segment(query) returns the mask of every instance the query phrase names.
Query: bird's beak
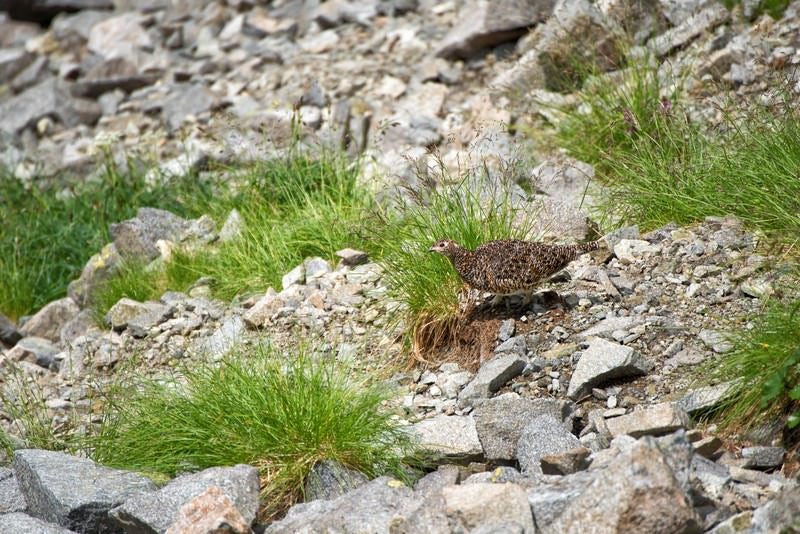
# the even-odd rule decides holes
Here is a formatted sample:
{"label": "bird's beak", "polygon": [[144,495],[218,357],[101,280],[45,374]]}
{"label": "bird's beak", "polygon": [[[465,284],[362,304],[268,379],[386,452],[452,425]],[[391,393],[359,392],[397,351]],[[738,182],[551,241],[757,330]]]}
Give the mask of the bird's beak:
{"label": "bird's beak", "polygon": [[428,252],[435,252],[434,246],[431,246],[428,250]]}

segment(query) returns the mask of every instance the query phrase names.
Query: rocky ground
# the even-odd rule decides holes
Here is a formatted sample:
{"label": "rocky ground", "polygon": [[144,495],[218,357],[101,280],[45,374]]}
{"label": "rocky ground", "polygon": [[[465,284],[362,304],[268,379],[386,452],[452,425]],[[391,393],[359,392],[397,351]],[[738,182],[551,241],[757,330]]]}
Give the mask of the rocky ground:
{"label": "rocky ground", "polygon": [[[749,328],[764,296],[788,292],[786,268],[734,219],[715,217],[688,229],[669,226],[641,235],[636,228],[621,228],[607,237],[609,249],[582,258],[544,286],[530,307],[481,308],[468,322],[478,331],[450,362],[399,372],[389,366],[403,351],[386,318],[392,310],[381,266],[357,251],[343,250],[336,264],[312,257],[284,276],[282,287],[239,303],[216,302],[201,282],[186,294],[168,292],[157,302],[120,301],[107,315],[108,329],[97,328],[82,304],[100,274],[119,255],[156,252],[158,240],[211,242],[227,232],[205,219],[186,221],[160,210],[145,209],[113,229],[114,242],[94,256],[66,295],[18,325],[0,323],[1,362],[14,362],[42,386],[56,426],[69,423],[73,412],[92,417],[92,389],[137,355],[151,373],[203,358],[217,359],[235,343],[269,337],[285,347],[311,336],[341,359],[382,372],[400,389],[394,408],[422,445],[444,455],[443,465],[410,488],[386,477],[370,481],[333,463],[319,465],[304,502],[265,529],[271,532],[775,532],[800,517],[797,459],[782,448],[781,428],[760,428],[741,443],[728,443],[693,418],[717,402],[725,387],[700,388],[691,382],[692,368],[731,349],[722,332]],[[363,181],[414,183],[413,160],[435,146],[452,168],[479,159],[516,162],[529,143],[508,133],[507,125],[535,125],[537,117],[512,113],[511,99],[562,98],[553,69],[564,47],[603,48],[623,11],[632,27],[656,30],[636,34],[667,65],[688,67],[687,90],[699,98],[764,91],[772,72],[796,77],[800,3],[792,4],[781,21],[761,17],[749,24],[714,2],[652,2],[652,9],[622,10],[624,3],[552,2],[419,2],[406,0],[363,2],[228,2],[75,0],[58,3],[75,9],[55,15],[47,2],[13,2],[10,13],[45,25],[2,18],[0,119],[1,159],[24,179],[36,168],[91,173],[100,147],[154,155],[165,173],[274,154],[288,143],[293,108],[301,113],[306,141],[334,143],[372,157]],[[248,532],[256,517],[258,484],[255,470],[243,465],[183,476],[159,489],[140,475],[111,470],[59,453],[25,449],[0,471],[0,532],[208,532],[226,522],[232,532]],[[524,169],[517,179],[537,185],[525,200],[543,206],[550,219],[542,227],[560,238],[583,238],[587,230],[577,206],[592,171],[588,165],[556,158]]]}

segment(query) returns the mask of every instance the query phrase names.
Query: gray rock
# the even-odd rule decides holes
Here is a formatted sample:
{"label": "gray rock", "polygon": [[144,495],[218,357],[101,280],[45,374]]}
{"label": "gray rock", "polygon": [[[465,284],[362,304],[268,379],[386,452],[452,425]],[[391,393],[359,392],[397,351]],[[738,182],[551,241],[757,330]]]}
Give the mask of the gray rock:
{"label": "gray rock", "polygon": [[450,416],[441,414],[432,418],[421,421],[411,426],[409,431],[421,448],[442,454],[449,455],[473,457],[481,455],[483,451],[476,427],[476,423],[471,415],[463,416]]}
{"label": "gray rock", "polygon": [[495,354],[501,355],[510,353],[524,359],[527,352],[527,344],[525,336],[514,336],[504,341],[496,347]]}
{"label": "gray rock", "polygon": [[29,52],[24,48],[0,48],[0,80],[9,81],[34,61],[35,55]]}
{"label": "gray rock", "polygon": [[646,435],[659,435],[669,433],[689,426],[689,415],[679,406],[671,401],[646,407],[641,410],[637,410],[629,414],[612,418],[606,420],[606,425],[612,436],[625,434],[635,437]]}
{"label": "gray rock", "polygon": [[660,251],[660,247],[652,244],[645,240],[629,239],[620,239],[614,246],[613,250],[616,257],[624,264],[629,264],[637,262],[637,261],[656,254]]}
{"label": "gray rock", "polygon": [[472,404],[475,400],[488,398],[493,393],[497,391],[510,380],[520,374],[525,367],[527,361],[516,354],[501,354],[483,364],[474,378],[461,391],[458,396],[458,404],[463,407]]}
{"label": "gray rock", "polygon": [[[293,506],[284,518],[269,525],[265,530],[265,534],[287,534],[321,532],[376,532],[403,531],[410,518],[423,504],[422,500],[415,496],[411,490],[400,482],[387,477],[379,477],[334,500],[318,500]],[[442,532],[442,530],[433,530],[433,525],[429,525],[430,532]]]}
{"label": "gray rock", "polygon": [[63,326],[77,315],[80,310],[77,304],[70,297],[67,297],[50,302],[46,305],[27,321],[20,330],[25,336],[35,336],[47,339],[52,342],[56,342],[60,341],[60,333]]}
{"label": "gray rock", "polygon": [[548,475],[569,475],[588,468],[589,463],[588,459],[592,452],[589,448],[581,446],[560,453],[550,454],[541,457],[540,464],[542,473]]}
{"label": "gray rock", "polygon": [[498,2],[467,4],[461,15],[461,20],[454,26],[443,40],[436,53],[438,57],[453,59],[467,58],[482,49],[515,40],[526,33],[529,28],[547,19],[553,10],[554,0],[502,0]]}
{"label": "gray rock", "polygon": [[0,514],[0,532],[11,534],[35,533],[36,534],[75,534],[75,531],[67,529],[20,512],[13,512],[15,513]]}
{"label": "gray rock", "polygon": [[316,463],[306,479],[304,493],[304,502],[309,502],[318,499],[332,500],[368,482],[368,478],[362,473],[353,469],[349,469],[334,461],[328,460]]}
{"label": "gray rock", "polygon": [[445,511],[454,532],[519,532],[527,534],[533,534],[536,530],[525,490],[516,484],[476,483],[446,487],[442,490],[445,506]]}
{"label": "gray rock", "polygon": [[354,266],[364,264],[368,262],[369,258],[367,253],[349,248],[339,250],[335,253],[337,257],[341,258],[341,264],[347,266]]}
{"label": "gray rock", "polygon": [[639,316],[623,316],[621,317],[612,317],[606,318],[598,322],[589,328],[581,332],[576,335],[577,339],[583,339],[594,336],[606,336],[617,330],[629,330],[637,326],[645,324],[645,319]]}
{"label": "gray rock", "polygon": [[82,310],[71,319],[65,323],[60,332],[60,343],[65,347],[73,343],[78,338],[87,334],[92,331],[100,332],[99,331],[93,310],[89,309]]}
{"label": "gray rock", "polygon": [[142,313],[137,314],[127,320],[127,331],[134,337],[140,338],[144,337],[150,333],[151,329],[169,319],[174,311],[172,307],[156,302],[147,302],[145,305],[146,310]]}
{"label": "gray rock", "polygon": [[699,332],[698,337],[705,345],[716,353],[724,353],[729,351],[734,347],[732,342],[724,333],[714,330],[708,329],[704,329]]}
{"label": "gray rock", "polygon": [[741,452],[742,456],[746,461],[742,467],[749,469],[770,469],[780,467],[783,463],[784,456],[787,451],[782,447],[756,446],[742,448]]}
{"label": "gray rock", "polygon": [[119,255],[124,259],[148,262],[159,256],[159,250],[156,245],[157,240],[177,241],[182,234],[189,228],[190,222],[165,210],[144,207],[138,209],[136,217],[131,219],[110,225],[109,230]]}
{"label": "gray rock", "polygon": [[102,467],[89,460],[73,457],[63,453],[29,449],[16,450],[12,466],[15,472],[19,486],[28,504],[28,512],[35,517],[81,532],[114,532],[117,527],[108,514],[109,510],[138,495],[155,490],[155,485],[147,478],[134,473]]}
{"label": "gray rock", "polygon": [[217,100],[214,94],[202,84],[179,84],[172,89],[169,95],[163,102],[162,113],[167,126],[173,131],[177,130],[188,117],[195,117],[200,114],[208,111],[217,105]]}
{"label": "gray rock", "polygon": [[1,515],[16,512],[23,512],[27,509],[27,504],[24,497],[19,488],[14,472],[10,469],[4,467],[0,467],[0,520],[3,516]]}
{"label": "gray rock", "polygon": [[109,516],[126,532],[164,532],[178,518],[181,508],[212,486],[218,487],[234,503],[235,507],[249,525],[255,519],[258,507],[259,483],[258,471],[252,466],[240,464],[230,467],[214,467],[195,473],[179,476],[157,491],[139,494],[128,499],[121,505],[111,510]]}
{"label": "gray rock", "polygon": [[106,19],[97,23],[91,28],[87,45],[88,49],[94,53],[107,59],[112,59],[118,57],[137,57],[140,51],[152,49],[153,45],[151,38],[142,25],[143,17],[139,12],[130,11]]}
{"label": "gray rock", "polygon": [[560,418],[556,418],[549,414],[545,414],[532,419],[522,430],[517,447],[517,456],[522,472],[526,474],[542,474],[541,461],[542,456],[553,454],[562,453],[582,446],[580,440],[565,427]]}
{"label": "gray rock", "polygon": [[282,288],[285,289],[293,285],[305,283],[305,268],[304,264],[300,264],[287,273],[282,277]]}
{"label": "gray rock", "polygon": [[699,455],[693,455],[691,462],[691,473],[690,478],[692,486],[696,491],[701,489],[704,496],[708,499],[721,499],[732,483],[732,479],[728,469],[721,465],[705,458]]}
{"label": "gray rock", "polygon": [[222,325],[207,338],[203,339],[198,342],[198,349],[202,352],[207,353],[211,359],[215,360],[220,358],[234,347],[237,342],[243,337],[245,330],[245,324],[241,317],[237,316],[233,316],[225,320]]}
{"label": "gray rock", "polygon": [[84,267],[79,278],[71,282],[68,287],[68,296],[74,300],[80,307],[86,307],[92,300],[92,298],[99,285],[110,276],[120,265],[123,261],[115,245],[112,243],[107,245],[98,253],[93,255],[88,261]]}
{"label": "gray rock", "polygon": [[590,487],[597,475],[592,472],[581,471],[572,475],[559,477],[549,477],[539,481],[530,487],[527,492],[528,500],[536,523],[541,532],[555,533],[549,526],[556,520],[569,505]]}
{"label": "gray rock", "polygon": [[0,131],[4,131],[10,134],[15,134],[34,124],[40,119],[47,116],[57,117],[66,126],[73,127],[79,124],[92,124],[100,117],[101,111],[99,104],[89,100],[71,98],[66,88],[56,80],[51,78],[25,90],[21,93],[0,103],[0,116],[4,117],[0,124]]}
{"label": "gray rock", "polygon": [[460,470],[458,465],[446,464],[438,466],[437,470],[429,473],[415,482],[414,487],[415,493],[422,495],[432,494],[436,492],[440,492],[444,487],[454,485],[458,483],[460,476]]}
{"label": "gray rock", "polygon": [[8,346],[13,346],[23,337],[13,322],[0,312],[0,342]]}
{"label": "gray rock", "polygon": [[325,260],[318,257],[309,258],[304,261],[305,275],[305,280],[307,281],[315,279],[331,272],[332,270],[331,265]]}
{"label": "gray rock", "polygon": [[753,531],[758,533],[777,532],[790,532],[798,528],[798,518],[800,518],[800,491],[795,484],[787,487],[773,500],[755,510],[752,517]]}
{"label": "gray rock", "polygon": [[589,391],[594,387],[612,379],[642,375],[647,373],[652,367],[639,353],[632,348],[607,341],[598,337],[588,339],[590,346],[586,349],[577,364],[570,380],[567,393],[569,397],[575,399]]}
{"label": "gray rock", "polygon": [[246,521],[226,492],[218,486],[212,485],[180,508],[177,518],[166,530],[165,534],[179,534],[192,532],[205,533],[252,534],[251,522]]}
{"label": "gray rock", "polygon": [[260,298],[252,307],[244,312],[242,318],[248,328],[260,328],[266,326],[281,309],[285,304],[282,298],[271,288],[270,288],[264,297]]}
{"label": "gray rock", "polygon": [[674,49],[685,45],[702,33],[710,30],[728,20],[730,13],[722,4],[711,3],[708,7],[685,20],[679,25],[653,38],[648,45],[657,56],[664,56]]}
{"label": "gray rock", "polygon": [[680,405],[688,414],[693,415],[699,412],[712,408],[725,398],[726,394],[731,384],[721,384],[715,386],[703,387],[692,390],[686,393],[676,404]]}
{"label": "gray rock", "polygon": [[240,237],[243,231],[245,224],[244,220],[239,212],[234,207],[231,211],[225,221],[219,233],[219,237],[222,242],[227,242],[232,241]]}
{"label": "gray rock", "polygon": [[476,407],[474,414],[477,431],[487,459],[492,460],[514,460],[517,456],[517,445],[523,430],[532,419],[542,415],[550,415],[557,420],[564,422],[570,427],[574,408],[571,402],[548,399],[524,399],[515,394],[506,394],[488,400]]}
{"label": "gray rock", "polygon": [[[662,452],[643,443],[636,443],[628,450],[620,453],[604,468],[565,477],[591,476],[592,480],[578,496],[574,497],[552,522],[547,523],[537,515],[535,519],[537,526],[543,534],[584,531],[587,524],[591,525],[594,532],[700,532],[700,522],[691,502],[676,480]],[[539,489],[534,488],[529,493],[533,492]]]}
{"label": "gray rock", "polygon": [[128,322],[139,315],[146,314],[150,309],[146,303],[142,303],[128,298],[122,298],[109,309],[104,318],[105,322],[111,326],[115,330],[123,330],[128,326]]}
{"label": "gray rock", "polygon": [[515,330],[515,323],[514,319],[507,319],[502,321],[498,331],[498,339],[501,343],[506,341],[514,336]]}
{"label": "gray rock", "polygon": [[71,91],[73,95],[88,98],[96,98],[104,93],[118,89],[128,93],[135,90],[155,83],[160,77],[160,73],[155,72],[141,73],[133,63],[122,57],[114,57],[103,62],[90,69],[83,77],[72,86]]}
{"label": "gray rock", "polygon": [[22,339],[11,349],[7,352],[6,356],[9,360],[19,362],[25,361],[36,364],[46,369],[53,364],[55,355],[61,351],[47,339],[30,336]]}

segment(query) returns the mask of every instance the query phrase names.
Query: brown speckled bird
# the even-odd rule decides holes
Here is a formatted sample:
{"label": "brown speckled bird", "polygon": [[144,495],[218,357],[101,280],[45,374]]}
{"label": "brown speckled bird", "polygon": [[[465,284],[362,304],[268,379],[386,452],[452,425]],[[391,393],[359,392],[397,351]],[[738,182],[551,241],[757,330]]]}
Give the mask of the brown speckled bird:
{"label": "brown speckled bird", "polygon": [[448,238],[436,242],[429,250],[447,256],[464,282],[474,289],[495,294],[495,304],[505,295],[525,294],[527,298],[541,281],[558,272],[582,254],[595,250],[603,246],[602,240],[578,244],[561,245],[510,239],[490,241],[479,246],[473,251],[465,248]]}

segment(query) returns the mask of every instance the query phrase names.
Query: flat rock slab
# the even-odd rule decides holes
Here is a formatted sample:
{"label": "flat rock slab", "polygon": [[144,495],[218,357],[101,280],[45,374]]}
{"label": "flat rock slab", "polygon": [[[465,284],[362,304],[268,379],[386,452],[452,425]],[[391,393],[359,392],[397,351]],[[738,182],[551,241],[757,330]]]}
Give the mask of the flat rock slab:
{"label": "flat rock slab", "polygon": [[596,386],[606,381],[619,378],[644,375],[652,368],[652,364],[648,362],[633,348],[608,341],[598,337],[593,337],[589,340],[589,348],[585,350],[577,364],[570,380],[567,395],[574,400],[586,393]]}
{"label": "flat rock slab", "polygon": [[108,514],[109,510],[138,495],[156,490],[156,486],[147,478],[135,473],[103,467],[89,460],[79,458],[58,452],[30,449],[16,450],[12,466],[15,472],[20,489],[25,496],[30,514],[41,519],[76,531],[102,533],[115,531],[118,527]]}
{"label": "flat rock slab", "polygon": [[524,428],[521,433],[517,448],[517,456],[522,472],[526,474],[542,474],[541,463],[542,457],[552,454],[562,453],[581,446],[580,440],[567,429],[560,420],[549,414],[545,414],[532,419]]}
{"label": "flat rock slab", "polygon": [[480,456],[483,452],[474,418],[470,415],[466,416],[450,416],[442,414],[429,419],[421,421],[411,426],[410,432],[417,440],[418,445],[424,449],[447,455],[465,456]]}
{"label": "flat rock slab", "polygon": [[511,379],[519,375],[524,370],[526,363],[525,359],[516,354],[511,353],[497,356],[483,364],[474,378],[464,388],[458,396],[458,404],[462,407],[472,404],[474,400],[487,398],[493,393],[497,391]]}
{"label": "flat rock slab", "polygon": [[536,531],[526,493],[521,487],[515,484],[473,483],[446,487],[442,491],[446,513],[454,532],[495,532],[516,532],[532,534]]}
{"label": "flat rock slab", "polygon": [[[701,523],[692,506],[691,502],[676,479],[666,457],[659,449],[638,442],[629,450],[621,453],[605,468],[563,477],[564,481],[577,477],[573,489],[576,494],[558,514],[537,514],[538,505],[533,507],[537,526],[541,534],[560,534],[566,532],[585,532],[588,524],[592,533],[646,532],[653,533],[682,532],[701,532]],[[542,491],[537,485],[528,491],[529,501]]]}
{"label": "flat rock slab", "polygon": [[20,512],[16,512],[0,515],[0,532],[12,534],[12,533],[51,534],[75,534],[75,531],[67,529]]}
{"label": "flat rock slab", "polygon": [[746,447],[741,450],[741,454],[745,461],[743,468],[752,469],[769,469],[778,467],[782,465],[786,450],[782,447],[760,446],[754,446],[752,447]]}
{"label": "flat rock slab", "polygon": [[241,464],[230,467],[213,467],[200,472],[179,476],[158,491],[137,495],[125,501],[122,505],[115,508],[109,514],[125,532],[163,532],[178,519],[181,509],[212,486],[220,489],[221,493],[227,496],[244,519],[250,524],[255,519],[258,506],[259,480],[257,468]]}
{"label": "flat rock slab", "polygon": [[542,415],[550,415],[556,420],[565,421],[570,419],[574,408],[571,402],[552,399],[528,399],[522,398],[515,394],[506,394],[486,401],[476,408],[474,413],[477,430],[486,458],[490,460],[515,460],[517,456],[517,447],[523,430],[532,419]]}
{"label": "flat rock slab", "polygon": [[658,404],[618,417],[611,418],[606,420],[606,426],[613,437],[623,434],[638,437],[645,435],[660,435],[670,433],[682,428],[687,428],[690,422],[688,414],[679,406],[674,403],[668,402]]}
{"label": "flat rock slab", "polygon": [[138,208],[137,217],[110,225],[110,233],[117,250],[123,258],[146,262],[150,261],[159,256],[159,249],[155,243],[159,240],[177,241],[181,234],[189,228],[190,222],[168,211],[154,208]]}

